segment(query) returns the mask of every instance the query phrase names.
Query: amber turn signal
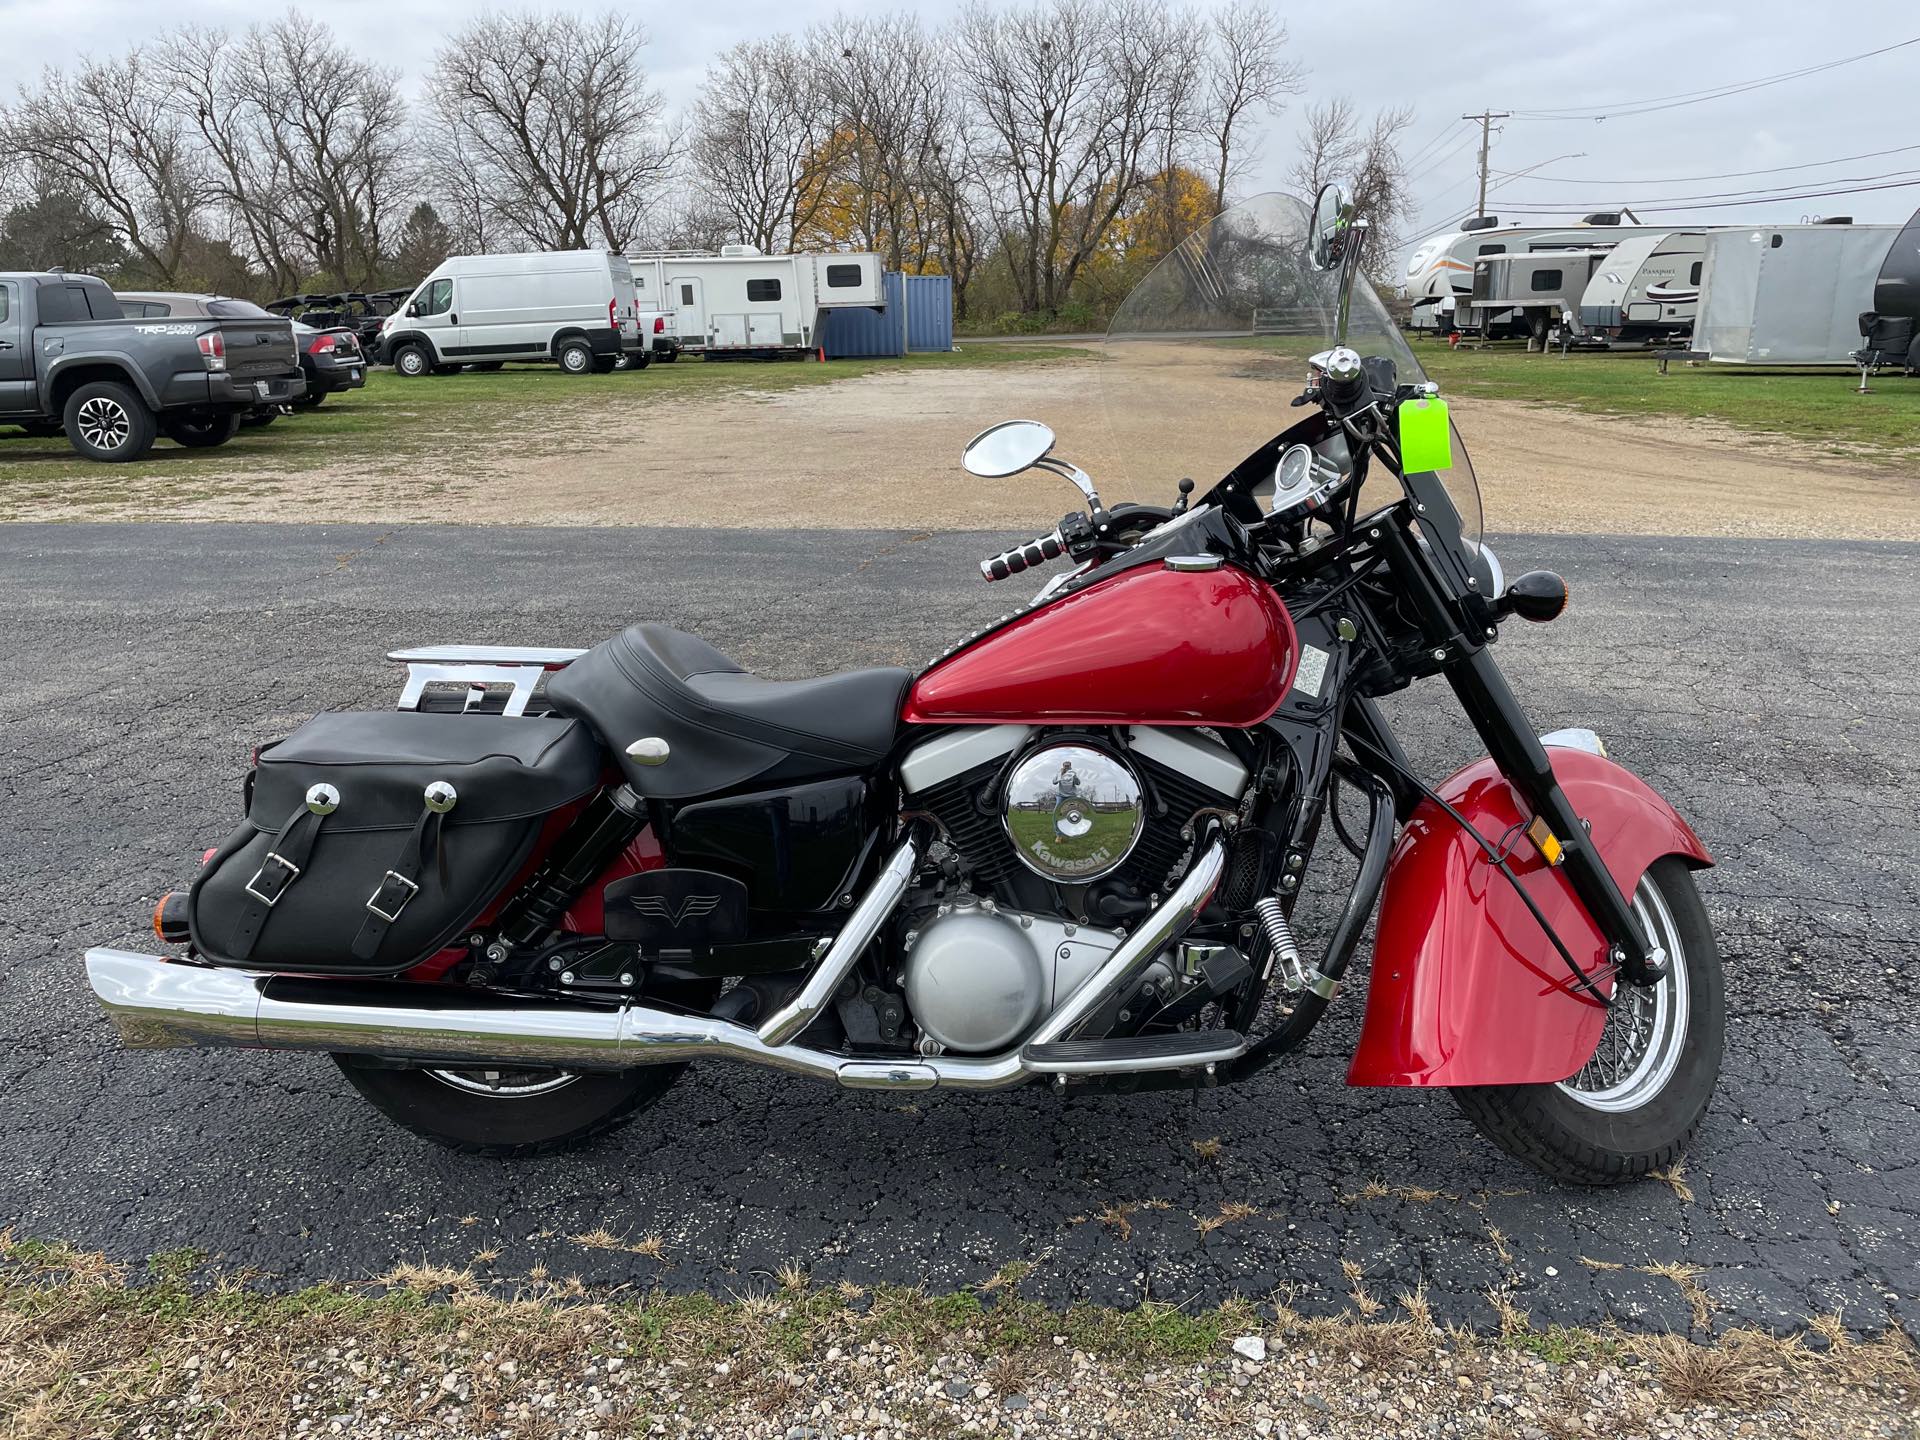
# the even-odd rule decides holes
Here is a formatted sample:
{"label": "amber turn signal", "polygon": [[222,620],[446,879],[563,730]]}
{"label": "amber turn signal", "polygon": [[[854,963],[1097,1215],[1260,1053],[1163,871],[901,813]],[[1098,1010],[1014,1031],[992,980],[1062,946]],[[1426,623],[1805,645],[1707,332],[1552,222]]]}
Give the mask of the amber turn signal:
{"label": "amber turn signal", "polygon": [[1565,610],[1568,600],[1568,586],[1561,576],[1551,571],[1537,570],[1520,575],[1509,587],[1496,606],[1500,615],[1515,615],[1524,620],[1539,623],[1554,620]]}
{"label": "amber turn signal", "polygon": [[188,896],[186,892],[173,891],[163,895],[153,911],[152,927],[158,939],[167,944],[186,944],[190,939],[190,929],[187,918]]}

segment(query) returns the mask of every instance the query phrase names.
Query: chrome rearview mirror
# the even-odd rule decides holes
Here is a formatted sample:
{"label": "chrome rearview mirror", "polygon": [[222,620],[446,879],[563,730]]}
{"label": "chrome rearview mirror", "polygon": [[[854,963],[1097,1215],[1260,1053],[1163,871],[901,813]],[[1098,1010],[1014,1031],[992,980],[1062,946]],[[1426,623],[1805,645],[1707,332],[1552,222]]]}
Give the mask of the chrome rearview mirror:
{"label": "chrome rearview mirror", "polygon": [[1331,182],[1322,186],[1316,198],[1307,241],[1308,260],[1313,268],[1325,272],[1339,270],[1335,338],[1336,348],[1346,346],[1351,298],[1368,229],[1368,222],[1358,217],[1357,209],[1347,191],[1340,185]]}
{"label": "chrome rearview mirror", "polygon": [[1027,420],[1009,420],[990,426],[972,439],[963,451],[963,466],[969,473],[982,478],[1005,478],[1032,468],[1049,454],[1055,443],[1055,433],[1043,423]]}
{"label": "chrome rearview mirror", "polygon": [[1321,187],[1315,201],[1308,237],[1308,255],[1312,267],[1321,271],[1330,271],[1339,267],[1343,257],[1347,226],[1352,217],[1353,209],[1346,192],[1339,184],[1331,182]]}

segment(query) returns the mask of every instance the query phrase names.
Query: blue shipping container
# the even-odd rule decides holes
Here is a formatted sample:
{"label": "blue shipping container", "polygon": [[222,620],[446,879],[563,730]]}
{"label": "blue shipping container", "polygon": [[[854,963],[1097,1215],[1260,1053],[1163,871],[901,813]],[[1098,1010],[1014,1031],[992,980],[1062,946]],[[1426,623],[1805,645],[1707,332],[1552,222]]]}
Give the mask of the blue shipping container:
{"label": "blue shipping container", "polygon": [[880,311],[864,308],[826,311],[819,332],[821,345],[828,358],[899,357],[910,351],[939,351],[953,348],[952,278],[942,275],[911,276],[889,271],[884,278],[885,309]]}

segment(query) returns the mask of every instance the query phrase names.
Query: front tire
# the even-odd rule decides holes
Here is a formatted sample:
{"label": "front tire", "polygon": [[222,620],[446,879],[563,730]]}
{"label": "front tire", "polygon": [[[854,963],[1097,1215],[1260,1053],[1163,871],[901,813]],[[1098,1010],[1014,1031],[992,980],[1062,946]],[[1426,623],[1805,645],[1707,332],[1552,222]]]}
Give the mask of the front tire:
{"label": "front tire", "polygon": [[429,373],[433,365],[432,359],[422,345],[410,343],[397,348],[392,357],[392,368],[401,376],[408,378],[419,378]]}
{"label": "front tire", "polygon": [[491,1068],[395,1069],[374,1064],[352,1055],[336,1054],[333,1058],[354,1088],[388,1118],[417,1135],[463,1153],[497,1157],[525,1157],[581,1146],[625,1124],[660,1099],[687,1067],[684,1063],[648,1066],[609,1074]]}
{"label": "front tire", "polygon": [[1651,866],[1632,897],[1632,908],[1653,944],[1667,950],[1670,968],[1658,984],[1642,988],[1621,983],[1594,1055],[1579,1073],[1559,1083],[1455,1088],[1453,1097],[1477,1129],[1508,1153],[1556,1179],[1586,1185],[1614,1184],[1641,1178],[1681,1157],[1703,1119],[1721,1069],[1725,1022],[1724,976],[1712,930],[1689,868],[1671,855]]}

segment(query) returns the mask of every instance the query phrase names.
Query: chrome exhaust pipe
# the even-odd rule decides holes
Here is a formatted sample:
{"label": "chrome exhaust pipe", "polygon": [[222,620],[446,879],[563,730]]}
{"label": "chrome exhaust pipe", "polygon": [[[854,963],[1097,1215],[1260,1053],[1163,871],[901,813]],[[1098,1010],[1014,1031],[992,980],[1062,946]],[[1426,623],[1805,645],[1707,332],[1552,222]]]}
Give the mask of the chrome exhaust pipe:
{"label": "chrome exhaust pipe", "polygon": [[[94,948],[85,955],[89,983],[129,1049],[224,1047],[355,1054],[428,1065],[496,1065],[581,1070],[620,1070],[653,1063],[724,1057],[836,1082],[850,1088],[992,1090],[1022,1083],[1034,1076],[1017,1049],[989,1057],[939,1056],[877,1060],[764,1041],[754,1028],[711,1017],[679,1014],[638,1003],[608,1007],[400,982],[253,974],[230,968],[194,965],[121,949]],[[1225,849],[1217,840],[1203,850],[1168,899],[1041,1025],[1036,1041],[1067,1034],[1187,928],[1211,896],[1223,872]]]}

